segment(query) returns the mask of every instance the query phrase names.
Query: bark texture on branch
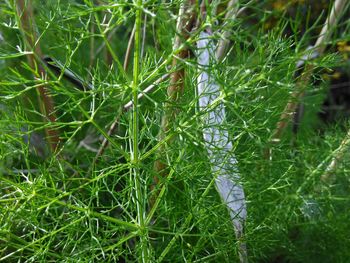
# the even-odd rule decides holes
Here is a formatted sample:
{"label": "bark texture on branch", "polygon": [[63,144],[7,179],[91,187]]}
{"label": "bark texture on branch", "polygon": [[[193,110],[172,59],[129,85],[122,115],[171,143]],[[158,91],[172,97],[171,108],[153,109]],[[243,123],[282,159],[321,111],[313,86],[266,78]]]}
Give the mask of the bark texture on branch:
{"label": "bark texture on branch", "polygon": [[[159,141],[163,140],[171,129],[173,124],[179,110],[178,104],[184,89],[184,83],[185,73],[181,61],[189,57],[190,51],[185,45],[186,40],[190,37],[191,31],[195,25],[196,19],[195,10],[196,0],[187,0],[182,3],[180,7],[176,29],[176,35],[174,40],[173,49],[175,54],[172,63],[172,72],[170,76],[170,82],[167,91],[167,100],[165,104],[165,110],[161,122],[161,129],[159,135]],[[154,177],[155,185],[157,185],[159,180],[159,176],[166,176],[166,171],[165,173],[166,165],[161,160],[157,159],[154,164],[154,170],[158,175]],[[164,146],[160,147],[158,158],[164,154],[165,150]]]}
{"label": "bark texture on branch", "polygon": [[[17,9],[18,15],[20,19],[19,24],[27,50],[33,51],[32,53],[27,55],[29,65],[35,73],[35,78],[43,78],[46,74],[45,70],[37,60],[37,58],[42,58],[42,53],[38,42],[37,29],[35,23],[33,11],[31,1],[19,0],[17,2]],[[50,122],[52,123],[56,122],[56,117],[54,111],[54,103],[50,95],[47,87],[41,86],[38,88],[39,98],[39,102],[41,110],[46,122]],[[57,130],[50,128],[46,128],[45,131],[47,138],[50,147],[53,152],[57,149],[59,142],[59,135]]]}

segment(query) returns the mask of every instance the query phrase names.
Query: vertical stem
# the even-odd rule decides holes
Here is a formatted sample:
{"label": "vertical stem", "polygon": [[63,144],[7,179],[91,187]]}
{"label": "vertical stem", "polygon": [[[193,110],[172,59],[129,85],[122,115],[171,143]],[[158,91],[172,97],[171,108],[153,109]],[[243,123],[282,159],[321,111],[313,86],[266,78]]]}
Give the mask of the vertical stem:
{"label": "vertical stem", "polygon": [[[37,43],[37,39],[36,30],[33,12],[31,2],[23,0],[18,0],[16,5],[19,19],[18,23],[22,33],[27,48],[33,50],[33,53],[27,55],[28,63],[35,73],[35,78],[40,78],[46,75],[45,71],[41,65],[37,62],[36,57],[42,57],[42,53],[39,44]],[[38,88],[39,96],[39,102],[43,116],[45,116],[45,121],[48,121],[52,123],[56,122],[56,117],[54,111],[54,104],[52,99],[46,87],[41,86]],[[57,131],[50,128],[46,128],[45,131],[47,138],[50,147],[53,152],[56,150],[59,143],[59,135]]]}
{"label": "vertical stem", "polygon": [[136,6],[135,33],[135,47],[134,51],[133,72],[133,78],[132,93],[133,99],[132,122],[132,154],[131,158],[133,165],[132,172],[133,170],[134,180],[135,194],[137,214],[137,219],[140,229],[140,237],[141,255],[140,262],[150,262],[150,257],[148,239],[148,235],[147,230],[145,224],[145,209],[146,211],[145,202],[145,198],[143,194],[143,188],[141,184],[140,172],[139,168],[138,133],[139,132],[138,125],[138,94],[139,76],[139,72],[141,45],[140,46],[141,38],[141,28],[142,10],[141,8],[142,4],[142,0],[138,0]]}
{"label": "vertical stem", "polygon": [[[189,55],[189,50],[184,47],[178,52],[176,57],[173,58],[172,64],[173,72],[170,76],[170,83],[167,90],[168,100],[165,105],[165,111],[161,121],[161,129],[159,135],[159,140],[163,140],[171,128],[173,122],[177,115],[178,111],[176,105],[182,95],[184,88],[184,69],[181,64],[181,59],[186,59]],[[174,51],[178,50],[189,37],[190,36],[190,32],[195,23],[195,0],[186,0],[181,4],[176,29],[176,34],[173,49]],[[159,159],[155,161],[154,166],[155,171],[161,176],[165,176],[165,171],[166,165]],[[159,156],[163,155],[165,151],[164,147],[161,147]],[[155,184],[158,184],[159,177],[154,177]]]}

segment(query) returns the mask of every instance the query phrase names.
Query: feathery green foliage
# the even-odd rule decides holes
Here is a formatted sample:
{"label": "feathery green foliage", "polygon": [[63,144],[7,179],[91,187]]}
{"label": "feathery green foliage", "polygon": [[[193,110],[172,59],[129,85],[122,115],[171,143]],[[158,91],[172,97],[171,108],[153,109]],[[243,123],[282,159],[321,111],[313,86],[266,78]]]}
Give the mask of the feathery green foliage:
{"label": "feathery green foliage", "polygon": [[[196,81],[198,70],[194,54],[198,35],[205,25],[193,30],[186,44],[192,52],[192,58],[185,61],[185,88],[174,127],[164,140],[157,141],[169,80],[161,81],[152,92],[137,100],[138,94],[168,71],[174,52],[173,47],[178,9],[181,1],[95,1],[91,0],[25,1],[33,6],[38,35],[38,42],[44,54],[57,59],[92,85],[92,90],[82,91],[43,64],[48,74],[36,79],[26,59],[27,51],[17,23],[16,1],[7,0],[0,3],[0,221],[0,261],[48,262],[52,261],[83,262],[239,262],[237,243],[228,211],[215,190],[215,181],[202,137],[201,114],[197,109]],[[295,65],[308,45],[312,44],[325,19],[314,10],[318,4],[294,3],[284,9],[269,1],[241,1],[248,6],[237,19],[226,21],[225,28],[232,31],[230,49],[222,62],[212,65],[211,71],[220,85],[228,119],[226,128],[230,134],[247,199],[248,213],[245,238],[250,262],[345,262],[349,257],[349,168],[348,155],[344,156],[335,172],[336,180],[330,185],[321,184],[320,178],[349,128],[347,120],[325,125],[318,116],[330,85],[329,81],[322,77],[329,69],[349,64],[343,57],[348,53],[337,51],[336,42],[349,40],[349,21],[341,20],[339,29],[334,34],[325,55],[312,61],[317,67],[305,98],[305,114],[297,137],[288,130],[280,144],[272,147],[272,160],[265,160],[264,151],[273,130],[294,86]],[[55,103],[56,123],[45,121],[38,105],[36,86],[46,84]],[[168,165],[168,176],[162,179],[155,189],[151,188],[155,174],[153,166],[160,145],[166,145],[162,161]],[[210,7],[206,21],[211,26],[216,40],[220,38],[225,10],[218,4],[216,16]],[[58,131],[62,143],[56,153],[51,153],[45,141],[44,129],[49,127]],[[132,65],[125,71],[122,67],[130,34],[136,25]],[[110,144],[101,156],[95,157],[104,136]],[[109,136],[108,131],[115,118],[119,118],[117,130]],[[133,110],[123,112],[123,106],[133,98]],[[324,11],[326,15],[330,7],[326,5]],[[155,195],[155,203],[148,202]]]}

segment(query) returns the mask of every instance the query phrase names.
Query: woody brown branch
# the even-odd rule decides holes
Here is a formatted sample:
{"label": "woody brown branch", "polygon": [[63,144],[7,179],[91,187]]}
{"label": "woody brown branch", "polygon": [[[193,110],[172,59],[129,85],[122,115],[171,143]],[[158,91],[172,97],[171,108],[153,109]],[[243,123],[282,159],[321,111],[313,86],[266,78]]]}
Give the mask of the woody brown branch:
{"label": "woody brown branch", "polygon": [[289,122],[288,122],[292,117],[295,113],[298,106],[298,103],[303,96],[308,84],[315,66],[311,64],[307,64],[302,75],[296,84],[295,89],[291,95],[291,97],[289,101],[281,114],[279,122],[277,123],[277,127],[275,130],[271,141],[274,142],[278,141]]}
{"label": "woody brown branch", "polygon": [[[170,82],[167,91],[167,101],[165,104],[165,111],[162,117],[159,138],[160,141],[164,139],[167,134],[170,130],[179,111],[178,103],[184,90],[184,84],[185,72],[182,64],[182,60],[187,59],[190,54],[189,48],[183,45],[189,37],[196,21],[195,8],[196,1],[192,0],[189,0],[184,2],[180,8],[178,21],[176,29],[176,33],[173,50],[175,51],[182,47],[182,48],[174,57],[172,61],[172,72],[170,76]],[[160,177],[164,177],[167,175],[166,171],[167,165],[160,160],[160,156],[164,155],[165,149],[165,145],[159,149],[158,158],[154,164],[154,169],[157,175],[154,178],[154,184],[157,185]]]}
{"label": "woody brown branch", "polygon": [[[34,51],[27,55],[28,64],[32,68],[36,78],[40,78],[46,75],[45,71],[37,59],[42,57],[42,53],[39,45],[37,41],[36,29],[31,1],[19,0],[17,2],[17,9],[18,15],[20,19],[20,24],[19,26],[23,35],[23,38],[28,49]],[[45,116],[45,120],[52,123],[56,122],[56,117],[54,111],[54,104],[52,99],[48,91],[47,87],[42,86],[38,87],[39,99],[39,103],[43,116]],[[57,131],[51,128],[46,128],[45,131],[47,138],[50,147],[53,152],[57,149],[59,142],[59,135]]]}
{"label": "woody brown branch", "polygon": [[[292,118],[297,108],[299,102],[303,95],[312,75],[315,66],[311,64],[307,64],[301,77],[296,84],[296,88],[291,95],[291,97],[283,111],[271,138],[271,143],[277,142],[281,139],[282,134]],[[345,0],[336,0],[326,21],[321,31],[315,44],[313,49],[320,55],[324,52],[326,45],[327,41],[335,27],[338,19],[341,13],[344,9],[347,1]],[[269,153],[269,150],[265,151]]]}

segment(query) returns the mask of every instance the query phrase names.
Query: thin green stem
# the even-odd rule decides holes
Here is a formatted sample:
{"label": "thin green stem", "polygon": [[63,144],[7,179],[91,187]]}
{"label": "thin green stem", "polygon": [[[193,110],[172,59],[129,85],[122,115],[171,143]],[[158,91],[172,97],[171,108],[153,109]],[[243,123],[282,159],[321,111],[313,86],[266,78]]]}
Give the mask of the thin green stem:
{"label": "thin green stem", "polygon": [[139,260],[141,262],[150,262],[150,254],[148,242],[148,233],[145,224],[146,219],[145,211],[146,213],[145,200],[146,198],[143,193],[144,193],[143,188],[141,184],[139,158],[139,152],[138,147],[139,141],[138,132],[139,134],[138,119],[138,96],[140,64],[141,32],[142,10],[141,8],[142,4],[142,0],[138,0],[136,6],[135,29],[135,37],[134,41],[135,45],[134,52],[132,94],[133,98],[132,121],[132,153],[131,159],[133,164],[132,171],[134,184],[135,198],[137,213],[137,221],[140,227],[141,254]]}

